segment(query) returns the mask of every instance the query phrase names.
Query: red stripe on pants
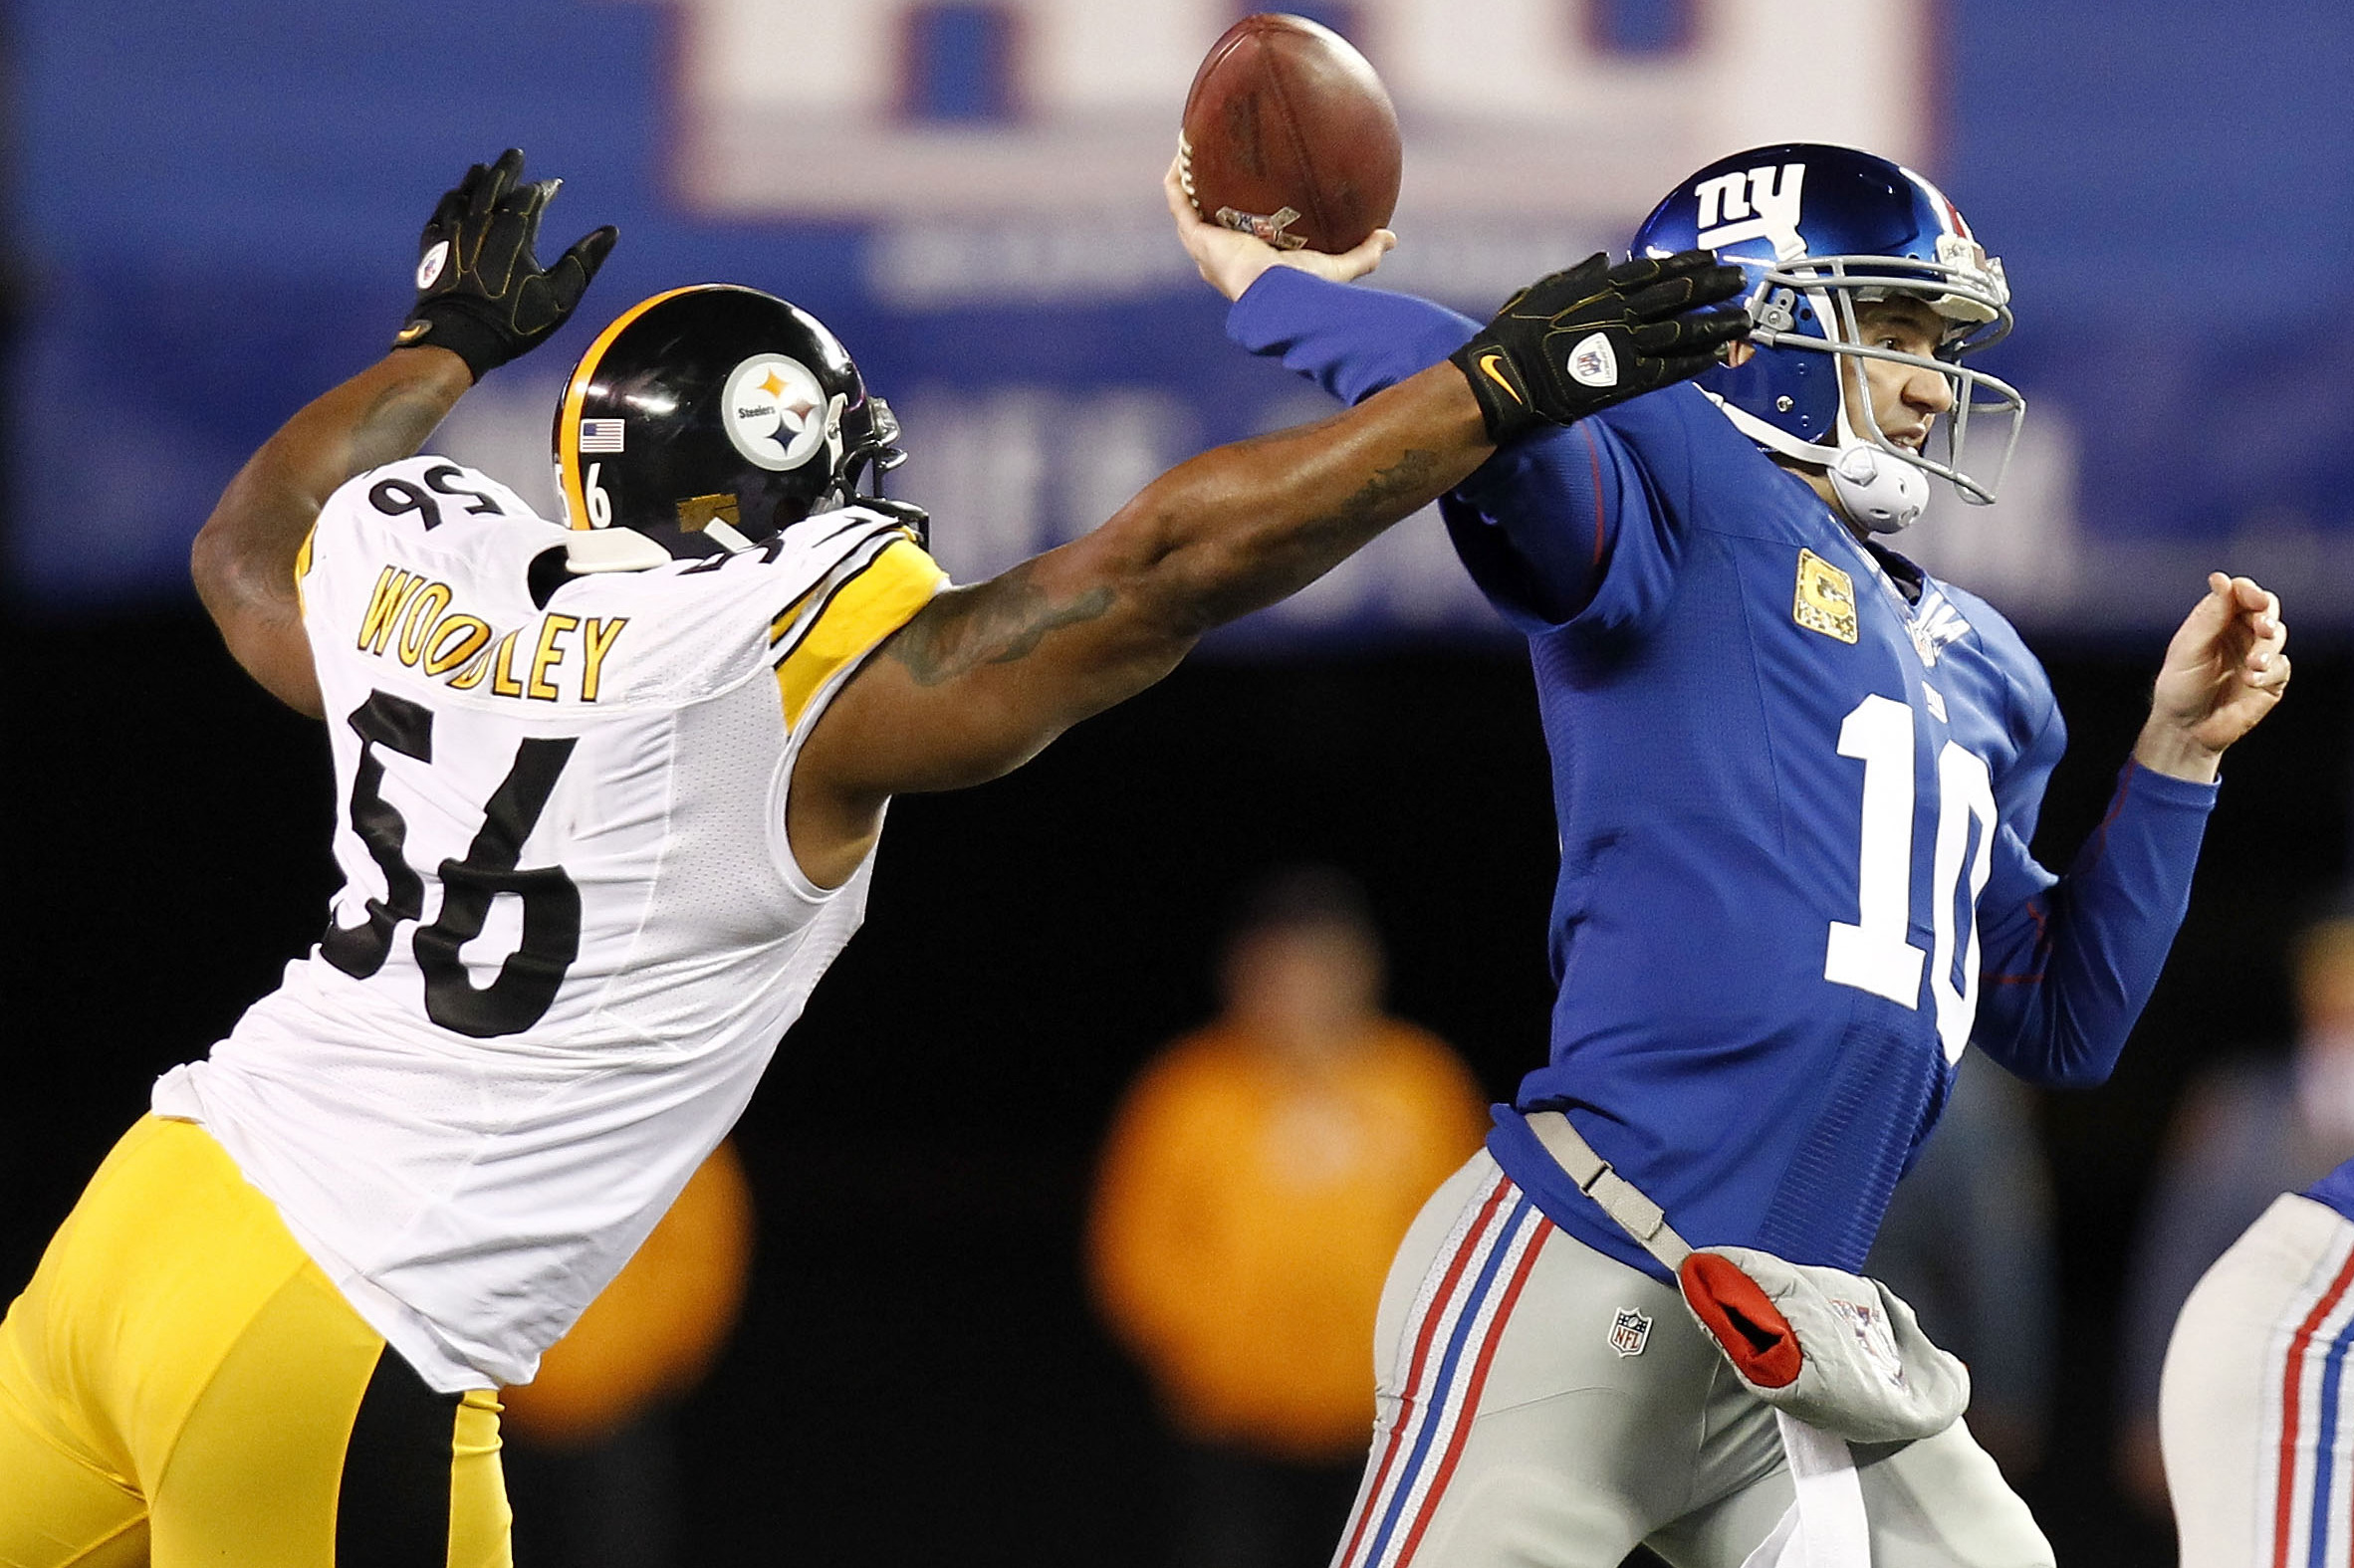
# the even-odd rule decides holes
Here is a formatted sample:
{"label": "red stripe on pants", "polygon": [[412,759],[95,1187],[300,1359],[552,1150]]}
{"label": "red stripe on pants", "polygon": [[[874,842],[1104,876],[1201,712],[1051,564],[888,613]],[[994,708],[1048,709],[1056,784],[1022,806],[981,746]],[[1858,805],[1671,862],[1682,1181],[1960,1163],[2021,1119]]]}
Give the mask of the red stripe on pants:
{"label": "red stripe on pants", "polygon": [[1478,1216],[1448,1267],[1420,1325],[1401,1396],[1400,1418],[1392,1428],[1373,1481],[1367,1490],[1338,1563],[1352,1563],[1370,1517],[1379,1512],[1383,1488],[1399,1453],[1409,1445],[1401,1441],[1410,1423],[1413,1406],[1427,1362],[1428,1351],[1438,1323],[1444,1316],[1457,1282],[1477,1252],[1496,1211],[1513,1184],[1500,1174]]}
{"label": "red stripe on pants", "polygon": [[2350,1251],[2328,1290],[2306,1316],[2293,1338],[2286,1356],[2275,1513],[2274,1568],[2287,1568],[2296,1468],[2296,1445],[2299,1422],[2299,1400],[2303,1359],[2312,1337],[2354,1281],[2354,1251]]}
{"label": "red stripe on pants", "polygon": [[1532,1234],[1495,1314],[1464,1396],[1461,1414],[1440,1466],[1397,1559],[1397,1568],[1407,1568],[1438,1506],[1462,1453],[1475,1420],[1492,1360],[1518,1299],[1543,1243],[1553,1229],[1550,1221],[1539,1215]]}

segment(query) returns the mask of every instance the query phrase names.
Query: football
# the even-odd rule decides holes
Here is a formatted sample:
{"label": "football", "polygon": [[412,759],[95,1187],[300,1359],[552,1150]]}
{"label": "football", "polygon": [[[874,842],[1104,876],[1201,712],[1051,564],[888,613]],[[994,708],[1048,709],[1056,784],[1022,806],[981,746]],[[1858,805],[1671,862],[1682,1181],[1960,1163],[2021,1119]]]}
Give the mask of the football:
{"label": "football", "polygon": [[1365,57],[1339,35],[1307,19],[1286,14],[1256,14],[1237,22],[1212,47],[1193,80],[1183,112],[1180,144],[1181,180],[1202,217],[1257,236],[1280,248],[1348,251],[1390,220],[1396,202],[1401,175],[1401,146],[1395,112],[1386,91]]}

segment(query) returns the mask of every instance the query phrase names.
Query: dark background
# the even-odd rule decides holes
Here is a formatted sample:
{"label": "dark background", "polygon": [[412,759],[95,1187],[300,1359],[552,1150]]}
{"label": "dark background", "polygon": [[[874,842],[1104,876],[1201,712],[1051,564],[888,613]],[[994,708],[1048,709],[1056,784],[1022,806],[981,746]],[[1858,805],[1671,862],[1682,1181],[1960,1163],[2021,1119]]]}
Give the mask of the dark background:
{"label": "dark background", "polygon": [[[1453,1039],[1499,1096],[1541,1054],[1548,992],[1542,942],[1554,851],[1544,760],[1523,658],[1433,650],[1281,665],[1197,662],[995,786],[894,805],[868,922],[781,1050],[739,1134],[761,1209],[759,1251],[748,1316],[716,1374],[674,1421],[688,1525],[678,1561],[967,1562],[1123,1564],[1152,1562],[1156,1430],[1143,1385],[1088,1317],[1076,1246],[1088,1163],[1113,1097],[1150,1050],[1210,1009],[1206,964],[1237,888],[1271,864],[1328,858],[1364,877],[1392,946],[1396,1008]],[[322,734],[247,683],[193,609],[72,621],[17,618],[0,630],[7,769],[7,1072],[0,1090],[0,1296],[21,1287],[45,1238],[164,1066],[200,1054],[317,934],[331,883],[329,770]],[[2023,1487],[2068,1564],[2165,1562],[2170,1538],[2128,1515],[2107,1480],[2114,1299],[2146,1173],[2180,1082],[2204,1061],[2284,1032],[2280,939],[2345,867],[2354,664],[2344,646],[2299,645],[2296,693],[2231,760],[2188,926],[2116,1080],[2097,1093],[2045,1095],[2040,1115],[2057,1187],[2065,1315],[2052,1455]],[[2075,740],[2052,784],[2037,851],[2061,864],[2099,812],[2141,717],[2159,644],[2042,645]]]}

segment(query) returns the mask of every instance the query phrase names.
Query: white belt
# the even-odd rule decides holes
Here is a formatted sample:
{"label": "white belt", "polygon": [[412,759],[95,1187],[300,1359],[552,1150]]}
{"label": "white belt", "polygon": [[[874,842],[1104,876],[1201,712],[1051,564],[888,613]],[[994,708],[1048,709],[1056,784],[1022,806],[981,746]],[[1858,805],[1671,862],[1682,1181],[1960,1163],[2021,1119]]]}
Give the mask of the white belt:
{"label": "white belt", "polygon": [[1547,1110],[1528,1114],[1524,1119],[1542,1145],[1574,1183],[1653,1257],[1674,1274],[1693,1249],[1667,1222],[1664,1211],[1601,1159],[1562,1112]]}

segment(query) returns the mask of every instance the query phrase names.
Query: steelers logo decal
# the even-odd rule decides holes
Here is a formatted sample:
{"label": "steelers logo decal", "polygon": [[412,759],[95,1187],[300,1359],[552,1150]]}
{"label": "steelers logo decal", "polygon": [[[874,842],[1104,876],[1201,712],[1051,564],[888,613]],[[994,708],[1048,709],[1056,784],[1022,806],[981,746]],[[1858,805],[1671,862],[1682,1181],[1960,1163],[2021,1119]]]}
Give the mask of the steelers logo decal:
{"label": "steelers logo decal", "polygon": [[420,290],[429,289],[439,278],[445,266],[450,250],[449,242],[445,240],[436,243],[426,251],[420,260],[416,275],[416,287]]}
{"label": "steelers logo decal", "polygon": [[800,361],[782,354],[765,353],[746,359],[729,374],[723,389],[722,422],[732,446],[747,459],[764,470],[783,471],[803,467],[825,446],[829,432],[828,397],[814,373]]}

